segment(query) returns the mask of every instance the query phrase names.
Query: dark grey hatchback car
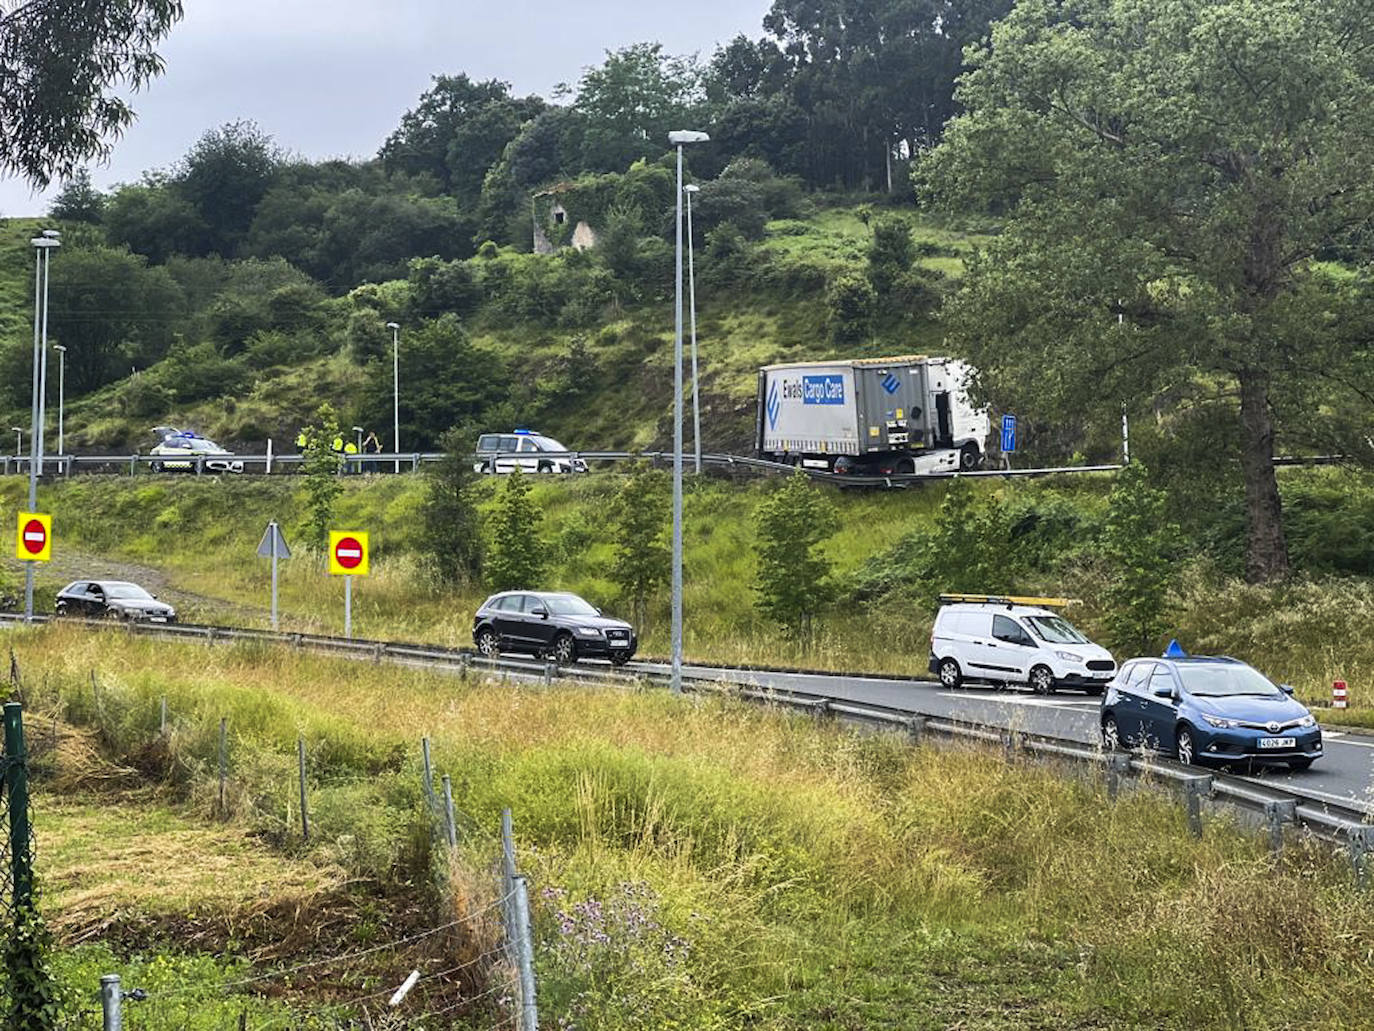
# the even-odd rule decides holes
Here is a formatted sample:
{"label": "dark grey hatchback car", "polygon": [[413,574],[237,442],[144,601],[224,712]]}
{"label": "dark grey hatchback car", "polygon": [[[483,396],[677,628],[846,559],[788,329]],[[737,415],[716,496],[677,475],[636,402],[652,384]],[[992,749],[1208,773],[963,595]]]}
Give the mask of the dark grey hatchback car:
{"label": "dark grey hatchback car", "polygon": [[551,658],[564,666],[584,657],[608,658],[614,665],[624,665],[633,655],[638,644],[633,626],[624,621],[603,616],[599,610],[574,593],[513,591],[490,596],[475,613],[473,625],[473,641],[480,653],[491,658],[502,651],[522,652]]}

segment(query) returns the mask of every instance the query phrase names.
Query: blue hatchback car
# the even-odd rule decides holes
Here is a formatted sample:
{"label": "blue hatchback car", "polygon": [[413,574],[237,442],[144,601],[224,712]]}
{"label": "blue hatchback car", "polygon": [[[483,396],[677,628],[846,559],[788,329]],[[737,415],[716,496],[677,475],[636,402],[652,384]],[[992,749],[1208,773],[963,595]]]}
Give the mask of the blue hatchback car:
{"label": "blue hatchback car", "polygon": [[1292,697],[1292,687],[1277,686],[1247,664],[1228,657],[1137,658],[1124,663],[1102,697],[1100,723],[1104,747],[1111,750],[1134,745],[1145,746],[1176,757],[1183,763],[1277,763],[1302,771],[1323,754],[1320,726],[1306,707]]}

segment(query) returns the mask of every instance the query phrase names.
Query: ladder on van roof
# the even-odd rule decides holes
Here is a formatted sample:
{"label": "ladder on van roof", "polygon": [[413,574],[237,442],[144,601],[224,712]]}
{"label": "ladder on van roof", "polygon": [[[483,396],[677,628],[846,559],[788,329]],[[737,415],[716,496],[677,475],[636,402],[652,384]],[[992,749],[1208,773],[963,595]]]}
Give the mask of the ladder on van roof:
{"label": "ladder on van roof", "polygon": [[939,594],[938,599],[940,604],[968,603],[977,604],[1022,605],[1047,608],[1060,608],[1082,603],[1077,599],[1045,597],[1003,596],[955,593],[957,594]]}

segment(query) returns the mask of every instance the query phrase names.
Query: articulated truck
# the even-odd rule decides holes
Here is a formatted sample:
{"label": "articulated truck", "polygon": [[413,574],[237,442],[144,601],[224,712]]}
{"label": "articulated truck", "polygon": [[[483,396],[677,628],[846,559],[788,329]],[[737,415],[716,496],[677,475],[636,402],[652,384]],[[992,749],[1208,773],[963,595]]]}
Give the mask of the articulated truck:
{"label": "articulated truck", "polygon": [[986,409],[973,408],[965,394],[971,368],[956,359],[906,356],[885,358],[791,363],[766,366],[759,370],[756,446],[760,456],[780,462],[839,473],[892,475],[973,470],[984,458],[990,426]]}

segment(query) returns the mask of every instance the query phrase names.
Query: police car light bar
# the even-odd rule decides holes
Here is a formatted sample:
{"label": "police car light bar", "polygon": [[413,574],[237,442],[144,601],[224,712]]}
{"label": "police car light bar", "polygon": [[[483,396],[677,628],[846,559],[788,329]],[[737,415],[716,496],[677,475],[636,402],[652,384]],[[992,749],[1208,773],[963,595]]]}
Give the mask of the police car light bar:
{"label": "police car light bar", "polygon": [[1049,608],[1058,607],[1066,607],[1082,603],[1077,599],[1042,597],[1010,596],[999,596],[975,594],[942,594],[937,597],[940,604],[962,603],[985,604],[1023,605]]}

